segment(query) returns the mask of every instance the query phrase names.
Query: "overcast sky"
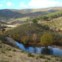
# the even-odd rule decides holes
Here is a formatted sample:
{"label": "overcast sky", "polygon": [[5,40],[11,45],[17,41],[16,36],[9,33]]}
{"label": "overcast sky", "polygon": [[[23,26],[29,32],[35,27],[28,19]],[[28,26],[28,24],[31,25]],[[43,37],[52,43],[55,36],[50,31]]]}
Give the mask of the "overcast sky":
{"label": "overcast sky", "polygon": [[0,9],[29,9],[34,8],[34,9],[38,8],[42,8],[55,7],[62,7],[62,0],[0,0]]}

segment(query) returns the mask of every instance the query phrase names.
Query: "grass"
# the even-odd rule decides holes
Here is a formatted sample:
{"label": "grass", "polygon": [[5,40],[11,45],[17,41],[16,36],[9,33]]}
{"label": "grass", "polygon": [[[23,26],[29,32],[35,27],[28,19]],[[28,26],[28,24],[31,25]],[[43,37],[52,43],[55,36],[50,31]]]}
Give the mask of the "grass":
{"label": "grass", "polygon": [[30,53],[28,53],[28,57],[34,57],[34,55]]}
{"label": "grass", "polygon": [[0,62],[9,62],[6,60],[0,60]]}
{"label": "grass", "polygon": [[[38,36],[39,36],[43,34],[43,32],[45,32],[45,31],[50,31],[48,29],[46,29],[47,27],[57,27],[57,28],[61,28],[62,26],[61,23],[62,23],[62,20],[61,19],[62,19],[62,17],[59,17],[59,18],[54,19],[50,21],[42,21],[42,22],[45,22],[40,25],[37,24],[34,24],[32,23],[32,24],[29,24],[27,23],[27,24],[24,24],[19,26],[11,30],[9,30],[8,31],[4,33],[5,35],[4,36],[2,32],[0,32],[0,40],[4,40],[5,41],[4,37],[7,35],[11,35],[12,36],[12,35],[15,35],[16,36],[16,34],[19,34],[19,35],[17,35],[18,37],[16,37],[16,39],[20,39],[20,37],[27,34],[35,33],[38,34]],[[39,61],[40,59],[44,59],[45,60],[45,62],[50,62],[51,61],[52,62],[52,60],[54,59],[55,62],[58,61],[58,62],[62,62],[62,57],[60,58],[60,57],[54,57],[54,56],[50,56],[50,55],[48,56],[48,55],[34,55],[35,54],[27,53],[27,52],[21,50],[20,52],[18,52],[18,51],[17,49],[6,44],[2,43],[2,41],[0,42],[0,54],[2,54],[3,56],[5,56],[5,53],[7,57],[8,57],[6,60],[3,59],[3,60],[1,60],[1,62],[9,62],[9,61],[7,61],[8,58],[13,58],[14,59],[14,55],[15,55],[15,60],[17,57],[18,59],[22,59],[23,58],[23,60],[25,60],[26,61],[26,59],[24,59],[25,58],[28,57],[28,59],[30,59],[30,57],[38,60],[39,57]],[[23,21],[25,18],[22,18]],[[0,57],[0,59],[2,59],[2,57]],[[20,20],[20,19],[17,19],[17,20]],[[10,62],[11,62],[11,59],[10,59]],[[18,54],[18,53],[20,53]],[[20,54],[22,54],[20,55]],[[23,54],[25,54],[23,55]],[[25,56],[25,55],[27,55]],[[21,57],[23,57],[21,58]],[[52,59],[52,58],[54,58]],[[57,33],[56,33],[57,34]],[[19,57],[20,57],[20,58]]]}
{"label": "grass", "polygon": [[48,21],[40,21],[43,23],[41,24],[48,25],[50,28],[51,26],[54,30],[56,28],[61,29],[62,27],[62,23],[61,25],[62,21],[62,17],[58,17],[60,18],[56,18],[52,20]]}
{"label": "grass", "polygon": [[[55,62],[58,61],[58,62],[62,62],[62,57],[54,57],[54,56],[50,56],[50,55],[36,55],[36,54],[31,54],[31,53],[28,53],[26,52],[24,53],[24,52],[21,52],[22,50],[20,51],[20,50],[18,50],[15,48],[3,43],[0,43],[1,44],[2,48],[0,49],[0,52],[1,54],[0,54],[0,62],[11,62],[11,60],[13,60],[14,59],[15,62],[16,58],[18,58],[18,60],[21,60],[22,59],[24,60],[24,62],[27,62],[27,60],[29,60],[31,57],[33,62],[36,62],[34,60],[38,60],[39,61],[39,60],[45,60],[41,62],[54,62],[55,61]],[[53,60],[52,58],[55,58],[54,61]],[[1,52],[3,50],[4,51],[3,53]],[[2,58],[5,57],[5,59]],[[10,48],[9,50],[8,48]],[[14,50],[16,50],[15,52]],[[3,55],[3,57],[1,55]],[[14,56],[16,57],[14,58]],[[25,58],[27,58],[27,60]],[[21,58],[21,57],[23,57]],[[33,60],[33,59],[35,59]],[[13,59],[12,58],[13,58]],[[2,59],[3,59],[3,60]],[[13,61],[12,61],[13,62]],[[20,61],[21,62],[21,61]]]}
{"label": "grass", "polygon": [[20,40],[22,36],[31,35],[34,33],[35,33],[39,36],[38,37],[42,35],[44,33],[42,32],[49,31],[45,28],[46,27],[41,25],[31,24],[31,25],[27,23],[28,24],[24,24],[17,27],[11,30],[6,31],[6,33],[4,34],[12,36],[14,39],[19,41]]}
{"label": "grass", "polygon": [[11,48],[7,48],[8,51],[11,51]]}
{"label": "grass", "polygon": [[8,55],[8,57],[12,57],[12,55]]}
{"label": "grass", "polygon": [[[28,23],[26,24],[21,25],[16,28],[15,28],[12,30],[7,31],[6,33],[10,34],[14,34],[17,33],[21,34],[21,35],[26,33],[30,31],[32,31],[36,33],[42,32],[47,29],[45,29],[45,26],[40,25],[40,26],[35,24],[31,24],[31,25]],[[16,31],[15,32],[15,30],[16,30]]]}
{"label": "grass", "polygon": [[39,55],[39,58],[44,58],[45,60],[45,56],[43,55]]}

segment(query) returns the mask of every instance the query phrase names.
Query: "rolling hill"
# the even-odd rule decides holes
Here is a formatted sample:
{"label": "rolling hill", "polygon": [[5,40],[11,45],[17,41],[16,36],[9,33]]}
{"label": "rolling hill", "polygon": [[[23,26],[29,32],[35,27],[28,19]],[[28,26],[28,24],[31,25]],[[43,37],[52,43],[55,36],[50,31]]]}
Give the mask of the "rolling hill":
{"label": "rolling hill", "polygon": [[56,8],[51,8],[39,9],[25,9],[21,10],[11,9],[1,9],[0,12],[0,21],[7,21],[5,22],[10,21],[11,21],[11,19],[21,18],[26,17],[32,18],[37,17],[41,15],[43,15],[54,12],[61,10],[62,10],[61,6],[60,8],[59,6],[59,10],[57,6],[57,8],[55,7]]}

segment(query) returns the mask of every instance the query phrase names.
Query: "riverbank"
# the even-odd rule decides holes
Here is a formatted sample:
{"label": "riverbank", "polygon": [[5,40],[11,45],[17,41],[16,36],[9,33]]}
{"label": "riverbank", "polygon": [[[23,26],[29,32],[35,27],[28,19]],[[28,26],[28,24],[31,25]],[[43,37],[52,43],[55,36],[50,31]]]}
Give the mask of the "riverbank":
{"label": "riverbank", "polygon": [[40,56],[36,55],[30,54],[16,48],[3,43],[0,41],[0,62],[62,62],[62,57],[58,57],[49,55],[38,55]]}
{"label": "riverbank", "polygon": [[53,48],[57,48],[62,49],[62,46],[57,46],[59,45],[55,46],[57,45],[52,45]]}

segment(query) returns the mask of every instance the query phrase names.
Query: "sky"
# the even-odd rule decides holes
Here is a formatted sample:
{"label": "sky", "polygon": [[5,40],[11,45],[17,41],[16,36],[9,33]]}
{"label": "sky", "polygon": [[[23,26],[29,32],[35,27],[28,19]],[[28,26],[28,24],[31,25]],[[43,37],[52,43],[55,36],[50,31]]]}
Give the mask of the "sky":
{"label": "sky", "polygon": [[42,8],[55,7],[62,7],[62,0],[0,0],[0,9],[33,9]]}

